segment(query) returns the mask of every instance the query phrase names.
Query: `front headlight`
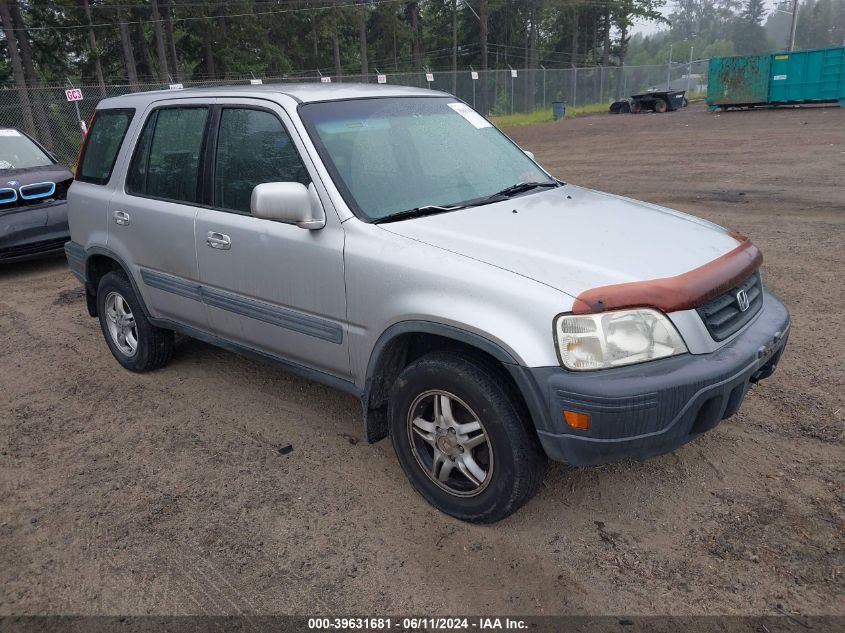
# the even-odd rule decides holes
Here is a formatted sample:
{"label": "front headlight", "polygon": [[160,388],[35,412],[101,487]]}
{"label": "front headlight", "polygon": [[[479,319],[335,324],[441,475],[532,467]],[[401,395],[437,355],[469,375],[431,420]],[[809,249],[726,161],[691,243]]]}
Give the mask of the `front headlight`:
{"label": "front headlight", "polygon": [[556,318],[554,326],[556,342],[561,362],[566,368],[573,370],[590,370],[622,366],[670,356],[687,352],[687,347],[676,329],[667,316],[653,309],[642,308],[589,315],[561,315]]}

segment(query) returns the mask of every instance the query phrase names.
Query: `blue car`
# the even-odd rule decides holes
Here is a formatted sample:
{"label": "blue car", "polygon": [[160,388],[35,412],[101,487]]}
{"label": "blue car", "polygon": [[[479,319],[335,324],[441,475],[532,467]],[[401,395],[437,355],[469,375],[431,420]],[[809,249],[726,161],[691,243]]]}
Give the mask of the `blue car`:
{"label": "blue car", "polygon": [[68,189],[73,180],[73,174],[59,162],[55,156],[27,134],[15,128],[0,128],[0,263],[19,261],[62,253],[64,243],[69,240],[66,198]]}

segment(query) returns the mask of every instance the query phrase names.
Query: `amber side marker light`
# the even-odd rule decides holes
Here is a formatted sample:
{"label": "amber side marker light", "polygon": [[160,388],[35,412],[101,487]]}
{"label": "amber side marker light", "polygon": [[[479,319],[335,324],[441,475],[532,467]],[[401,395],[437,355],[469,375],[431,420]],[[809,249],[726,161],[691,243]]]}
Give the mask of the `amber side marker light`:
{"label": "amber side marker light", "polygon": [[590,417],[588,414],[567,410],[563,410],[563,416],[566,422],[570,427],[584,430],[590,428]]}

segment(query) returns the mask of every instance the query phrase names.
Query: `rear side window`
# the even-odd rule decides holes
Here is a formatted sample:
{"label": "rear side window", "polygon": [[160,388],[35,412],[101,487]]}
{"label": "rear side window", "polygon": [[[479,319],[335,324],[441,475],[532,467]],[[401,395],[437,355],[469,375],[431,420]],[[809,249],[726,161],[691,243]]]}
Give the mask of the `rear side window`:
{"label": "rear side window", "polygon": [[137,144],[128,173],[126,185],[127,192],[131,194],[179,202],[198,203],[198,174],[208,112],[206,107],[161,108],[153,112],[148,119]]}
{"label": "rear side window", "polygon": [[111,176],[118,153],[134,113],[132,109],[114,109],[112,110],[98,110],[84,144],[76,179],[80,181],[101,185],[107,184]]}
{"label": "rear side window", "polygon": [[242,108],[224,108],[221,115],[214,172],[214,206],[249,214],[251,196],[254,186],[269,182],[298,182],[305,185],[310,184],[310,178],[290,137],[280,120],[274,114],[262,110]]}

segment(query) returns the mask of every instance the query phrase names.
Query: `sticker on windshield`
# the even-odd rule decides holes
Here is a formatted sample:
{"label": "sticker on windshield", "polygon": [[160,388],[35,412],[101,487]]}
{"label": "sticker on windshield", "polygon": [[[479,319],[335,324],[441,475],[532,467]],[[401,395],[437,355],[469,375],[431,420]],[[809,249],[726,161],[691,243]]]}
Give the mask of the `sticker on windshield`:
{"label": "sticker on windshield", "polygon": [[448,103],[447,105],[469,122],[476,128],[480,129],[488,127],[492,127],[492,124],[485,119],[479,114],[463,103]]}
{"label": "sticker on windshield", "polygon": [[0,129],[0,137],[18,137],[22,135],[16,130],[12,129]]}

